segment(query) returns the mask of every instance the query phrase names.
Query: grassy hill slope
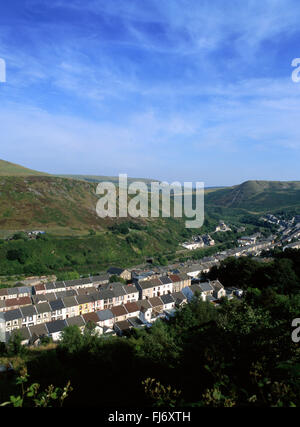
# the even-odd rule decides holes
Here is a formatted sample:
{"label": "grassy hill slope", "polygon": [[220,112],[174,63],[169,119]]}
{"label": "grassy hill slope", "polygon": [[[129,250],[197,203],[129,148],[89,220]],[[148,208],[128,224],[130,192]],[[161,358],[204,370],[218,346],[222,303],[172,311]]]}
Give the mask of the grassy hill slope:
{"label": "grassy hill slope", "polygon": [[31,175],[38,176],[44,176],[49,174],[29,169],[19,165],[9,162],[0,159],[0,176],[33,176]]}
{"label": "grassy hill slope", "polygon": [[260,212],[281,209],[285,207],[297,206],[300,205],[300,182],[258,181],[248,181],[239,185],[229,188],[217,190],[206,195],[206,203],[210,206],[221,206],[229,208],[237,208]]}

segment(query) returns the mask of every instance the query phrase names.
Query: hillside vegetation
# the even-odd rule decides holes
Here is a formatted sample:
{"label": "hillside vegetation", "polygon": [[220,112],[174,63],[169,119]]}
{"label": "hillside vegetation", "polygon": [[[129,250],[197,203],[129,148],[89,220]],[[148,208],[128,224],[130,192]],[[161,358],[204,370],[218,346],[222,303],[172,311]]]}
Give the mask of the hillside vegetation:
{"label": "hillside vegetation", "polygon": [[48,174],[29,169],[19,165],[9,162],[0,159],[0,176],[27,176],[31,175],[40,176],[48,175]]}
{"label": "hillside vegetation", "polygon": [[296,206],[300,205],[300,182],[259,181],[249,181],[230,188],[217,190],[206,195],[206,204],[211,205],[244,209],[252,211],[268,211],[276,209],[281,209],[285,207]]}

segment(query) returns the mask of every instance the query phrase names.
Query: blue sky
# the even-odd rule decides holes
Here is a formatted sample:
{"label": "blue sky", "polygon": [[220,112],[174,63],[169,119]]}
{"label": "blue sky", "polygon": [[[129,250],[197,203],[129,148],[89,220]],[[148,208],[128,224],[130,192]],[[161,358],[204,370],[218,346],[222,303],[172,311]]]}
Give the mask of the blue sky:
{"label": "blue sky", "polygon": [[300,4],[297,0],[124,0],[12,0],[1,3],[0,24],[0,55],[7,63],[7,83],[0,83],[0,158],[51,173],[110,175],[125,173],[132,177],[144,177],[175,181],[204,181],[207,186],[237,184],[249,179],[284,180],[300,180],[300,84],[292,81],[292,60],[300,56]]}

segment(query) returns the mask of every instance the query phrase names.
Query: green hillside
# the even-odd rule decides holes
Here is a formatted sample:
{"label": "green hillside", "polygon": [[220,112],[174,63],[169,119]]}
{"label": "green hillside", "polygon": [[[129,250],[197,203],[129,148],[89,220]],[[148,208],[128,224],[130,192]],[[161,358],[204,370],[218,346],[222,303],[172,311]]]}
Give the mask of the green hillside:
{"label": "green hillside", "polygon": [[43,176],[48,175],[48,174],[29,169],[19,165],[9,162],[0,159],[0,176],[33,176],[31,175],[38,176]]}
{"label": "green hillside", "polygon": [[260,212],[281,209],[300,205],[300,182],[260,181],[248,181],[239,185],[229,188],[217,190],[206,195],[206,204],[210,206],[220,206],[228,208],[237,208]]}

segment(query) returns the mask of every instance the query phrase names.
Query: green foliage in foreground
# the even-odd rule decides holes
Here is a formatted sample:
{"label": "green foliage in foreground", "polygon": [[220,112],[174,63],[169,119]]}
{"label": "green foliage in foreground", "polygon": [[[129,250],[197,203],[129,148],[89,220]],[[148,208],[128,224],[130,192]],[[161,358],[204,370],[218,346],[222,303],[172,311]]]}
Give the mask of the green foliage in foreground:
{"label": "green foliage in foreground", "polygon": [[19,407],[47,407],[58,406],[62,407],[65,400],[68,396],[72,389],[69,381],[63,389],[51,385],[47,387],[44,391],[40,392],[40,384],[36,383],[31,384],[26,387],[29,377],[26,371],[16,379],[16,385],[21,386],[21,394],[17,396],[11,395],[9,401],[0,404],[0,407],[8,406]]}

